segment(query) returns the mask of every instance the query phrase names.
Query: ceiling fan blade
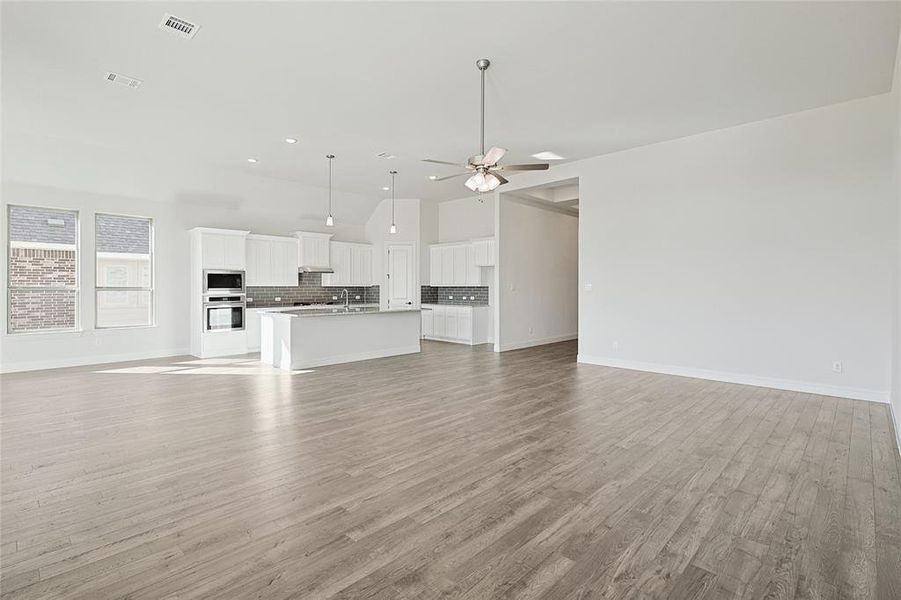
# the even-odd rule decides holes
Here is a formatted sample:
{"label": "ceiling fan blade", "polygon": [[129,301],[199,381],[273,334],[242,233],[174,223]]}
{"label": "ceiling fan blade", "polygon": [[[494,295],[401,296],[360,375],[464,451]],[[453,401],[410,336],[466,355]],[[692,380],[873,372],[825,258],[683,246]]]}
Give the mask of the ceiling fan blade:
{"label": "ceiling fan blade", "polygon": [[452,175],[437,178],[432,180],[433,181],[442,181],[452,179],[463,176],[469,175],[472,173],[468,172],[465,172]]}
{"label": "ceiling fan blade", "polygon": [[467,165],[465,164],[439,160],[433,159],[422,159],[422,162],[427,162],[439,164],[448,165],[459,167],[466,167]]}
{"label": "ceiling fan blade", "polygon": [[498,179],[501,185],[508,183],[510,182],[498,172],[492,172],[492,175]]}
{"label": "ceiling fan blade", "polygon": [[549,167],[549,165],[545,163],[536,163],[534,164],[527,164],[507,165],[499,166],[498,169],[508,171],[528,171],[547,170]]}
{"label": "ceiling fan blade", "polygon": [[482,164],[487,165],[494,165],[504,156],[507,151],[506,149],[498,147],[492,147],[485,155],[482,160]]}

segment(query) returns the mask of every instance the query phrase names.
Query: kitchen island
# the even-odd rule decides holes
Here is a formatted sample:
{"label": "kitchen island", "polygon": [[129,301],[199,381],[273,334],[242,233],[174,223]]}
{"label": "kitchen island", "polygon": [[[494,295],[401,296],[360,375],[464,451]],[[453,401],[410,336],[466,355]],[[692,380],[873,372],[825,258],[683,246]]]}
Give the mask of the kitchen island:
{"label": "kitchen island", "polygon": [[261,362],[286,370],[295,370],[420,352],[421,326],[420,308],[389,309],[377,307],[352,307],[260,312]]}

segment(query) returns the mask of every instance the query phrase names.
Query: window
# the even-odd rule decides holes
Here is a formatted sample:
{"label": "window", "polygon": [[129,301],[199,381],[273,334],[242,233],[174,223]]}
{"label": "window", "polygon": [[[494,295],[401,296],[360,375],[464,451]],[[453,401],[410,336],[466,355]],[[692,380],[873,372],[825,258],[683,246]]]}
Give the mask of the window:
{"label": "window", "polygon": [[147,326],[153,325],[153,221],[147,218],[104,214],[96,214],[95,219],[96,313],[96,328],[105,328]]}
{"label": "window", "polygon": [[77,266],[78,232],[78,212],[72,211],[9,205],[8,210],[8,315],[7,332],[14,333],[75,330],[77,326],[78,271]]}

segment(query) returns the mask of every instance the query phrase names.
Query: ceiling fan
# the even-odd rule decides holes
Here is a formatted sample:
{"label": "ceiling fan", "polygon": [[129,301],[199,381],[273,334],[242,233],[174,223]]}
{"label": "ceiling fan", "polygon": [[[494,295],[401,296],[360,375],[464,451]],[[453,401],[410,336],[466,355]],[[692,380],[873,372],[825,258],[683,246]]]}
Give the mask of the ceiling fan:
{"label": "ceiling fan", "polygon": [[460,163],[431,159],[423,159],[428,162],[465,168],[463,173],[432,179],[436,181],[442,181],[466,175],[470,175],[465,184],[471,191],[486,192],[495,190],[499,186],[509,182],[500,172],[505,171],[531,171],[548,169],[549,165],[545,163],[502,165],[497,164],[508,150],[498,147],[491,147],[486,154],[485,149],[484,123],[485,119],[485,72],[490,65],[490,61],[484,58],[477,60],[476,65],[480,72],[481,78],[481,110],[480,133],[480,153],[469,158],[466,163]]}

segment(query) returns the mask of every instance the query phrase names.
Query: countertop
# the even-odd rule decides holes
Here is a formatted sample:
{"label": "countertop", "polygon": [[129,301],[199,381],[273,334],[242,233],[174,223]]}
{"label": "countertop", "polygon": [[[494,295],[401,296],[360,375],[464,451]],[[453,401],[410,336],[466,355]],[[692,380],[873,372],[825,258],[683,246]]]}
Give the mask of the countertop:
{"label": "countertop", "polygon": [[[294,310],[279,310],[269,311],[275,316],[282,316],[291,318],[298,317],[310,317],[375,314],[417,312],[420,312],[420,308],[407,307],[403,308],[381,308],[378,306],[370,306],[356,307],[352,306],[347,309],[340,307],[316,308],[310,308]],[[267,311],[263,310],[261,314],[266,314]]]}
{"label": "countertop", "polygon": [[[299,306],[295,306],[285,303],[270,305],[264,305],[248,304],[245,310],[270,311],[311,310],[316,310],[338,308],[343,308],[343,304],[315,304]],[[380,305],[373,303],[351,303],[350,308],[359,308],[376,307]]]}

